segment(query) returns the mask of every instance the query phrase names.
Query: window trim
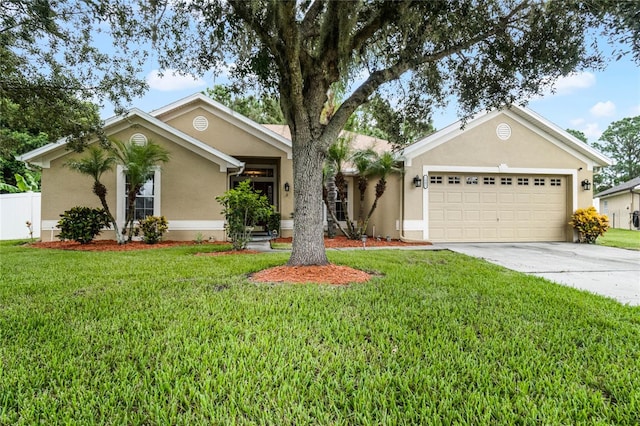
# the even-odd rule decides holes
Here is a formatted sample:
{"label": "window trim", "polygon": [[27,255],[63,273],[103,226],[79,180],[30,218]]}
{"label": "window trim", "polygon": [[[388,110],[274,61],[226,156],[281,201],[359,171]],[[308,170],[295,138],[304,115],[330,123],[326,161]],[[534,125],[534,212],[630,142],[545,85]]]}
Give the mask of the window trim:
{"label": "window trim", "polygon": [[[116,220],[119,226],[124,226],[126,219],[126,205],[125,201],[126,195],[126,181],[124,173],[125,167],[121,165],[117,165],[116,182]],[[154,167],[154,216],[161,216],[161,171],[159,167]]]}

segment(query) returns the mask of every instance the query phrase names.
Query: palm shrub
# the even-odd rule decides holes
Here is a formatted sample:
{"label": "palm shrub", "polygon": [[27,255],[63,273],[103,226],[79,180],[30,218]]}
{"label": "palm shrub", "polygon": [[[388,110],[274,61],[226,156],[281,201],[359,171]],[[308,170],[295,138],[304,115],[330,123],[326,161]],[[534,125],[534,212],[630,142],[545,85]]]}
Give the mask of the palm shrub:
{"label": "palm shrub", "polygon": [[102,148],[96,145],[91,145],[87,150],[87,154],[83,157],[78,159],[74,158],[65,163],[65,166],[80,173],[88,176],[92,178],[94,182],[92,189],[93,193],[98,197],[104,210],[109,217],[110,222],[115,232],[117,241],[120,244],[124,243],[124,238],[119,229],[116,220],[111,212],[107,202],[107,188],[101,181],[102,175],[106,172],[111,171],[116,163],[116,158],[113,153]]}
{"label": "palm shrub", "polygon": [[225,228],[235,250],[242,250],[246,248],[247,244],[250,240],[250,234],[258,222],[263,221],[268,221],[274,210],[270,204],[266,196],[261,194],[253,189],[249,180],[244,180],[235,188],[227,191],[222,195],[215,198],[224,208],[222,212],[225,216],[226,221]]}
{"label": "palm shrub", "polygon": [[[328,170],[333,170],[335,174],[334,180],[338,197],[343,204],[346,221],[346,230],[335,217],[335,211],[329,208],[328,196],[324,195],[329,193],[329,188],[325,187],[323,194],[328,213],[341,231],[348,239],[360,239],[366,232],[368,224],[378,204],[379,200],[386,191],[387,178],[394,173],[400,173],[401,169],[397,167],[398,159],[392,152],[377,153],[371,149],[359,150],[352,152],[350,148],[350,139],[341,138],[329,148],[327,158]],[[356,222],[352,221],[348,214],[347,203],[347,187],[346,180],[342,172],[342,165],[347,161],[351,161],[355,167],[358,173],[357,185],[359,194],[360,206]],[[364,206],[365,195],[369,185],[369,178],[378,178],[375,188],[375,198],[366,215]]]}
{"label": "palm shrub", "polygon": [[95,237],[99,235],[103,228],[109,228],[111,222],[109,214],[103,209],[76,206],[60,215],[61,217],[56,226],[62,230],[57,237],[62,240],[71,240],[79,242],[81,244],[86,244],[92,241]]}
{"label": "palm shrub", "polygon": [[167,219],[163,216],[148,216],[139,222],[139,228],[143,235],[143,241],[148,244],[154,244],[162,240],[162,236],[168,229],[168,223]]}
{"label": "palm shrub", "polygon": [[607,231],[609,227],[608,217],[605,215],[599,214],[593,206],[589,207],[590,208],[577,209],[573,215],[569,224],[578,231],[579,239],[579,243],[595,243],[596,239]]}
{"label": "palm shrub", "polygon": [[112,140],[112,152],[116,159],[123,167],[125,176],[128,183],[126,223],[124,228],[128,235],[128,240],[131,241],[134,233],[135,211],[136,199],[140,190],[149,179],[157,165],[169,161],[169,153],[165,148],[151,141],[144,144],[138,144],[131,142],[124,142],[117,140]]}

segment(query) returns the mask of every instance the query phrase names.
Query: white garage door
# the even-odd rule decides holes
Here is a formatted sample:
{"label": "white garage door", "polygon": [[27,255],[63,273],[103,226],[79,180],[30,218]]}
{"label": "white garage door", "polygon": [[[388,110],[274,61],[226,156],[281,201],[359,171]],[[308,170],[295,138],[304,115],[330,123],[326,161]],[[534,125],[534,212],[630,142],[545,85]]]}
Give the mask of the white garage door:
{"label": "white garage door", "polygon": [[568,220],[567,213],[567,180],[566,176],[467,174],[454,174],[442,173],[429,175],[428,195],[429,199],[429,239],[435,242],[457,242],[565,241]]}

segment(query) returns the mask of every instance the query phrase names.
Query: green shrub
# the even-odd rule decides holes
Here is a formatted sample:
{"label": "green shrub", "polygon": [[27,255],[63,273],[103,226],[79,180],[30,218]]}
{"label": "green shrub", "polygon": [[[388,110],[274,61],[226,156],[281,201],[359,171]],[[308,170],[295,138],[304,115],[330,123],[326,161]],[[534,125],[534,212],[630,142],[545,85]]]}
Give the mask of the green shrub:
{"label": "green shrub", "polygon": [[[269,217],[268,221],[267,222],[268,229],[267,229],[271,234],[274,230],[275,231],[275,235],[280,235],[280,233],[281,213],[273,211]],[[273,233],[272,236],[274,236]]]}
{"label": "green shrub", "polygon": [[139,222],[139,226],[140,230],[143,234],[143,241],[148,244],[154,244],[160,241],[162,238],[163,233],[167,231],[168,227],[168,223],[167,219],[163,216],[148,216]]}
{"label": "green shrub", "polygon": [[99,235],[103,228],[110,228],[111,224],[109,215],[101,208],[93,208],[76,206],[60,215],[61,217],[56,226],[62,230],[57,237],[62,240],[72,240],[84,244],[91,242],[95,237]]}
{"label": "green shrub", "polygon": [[594,243],[598,237],[603,235],[609,227],[608,216],[599,214],[593,206],[588,208],[576,210],[569,223],[572,227],[578,231],[580,243]]}
{"label": "green shrub", "polygon": [[235,250],[240,250],[245,249],[250,239],[250,234],[258,222],[263,221],[268,221],[273,212],[273,208],[269,203],[267,197],[252,189],[250,180],[246,180],[239,183],[238,187],[226,191],[223,195],[216,197],[217,201],[222,204],[224,208],[222,212],[225,216],[226,221],[225,228]]}

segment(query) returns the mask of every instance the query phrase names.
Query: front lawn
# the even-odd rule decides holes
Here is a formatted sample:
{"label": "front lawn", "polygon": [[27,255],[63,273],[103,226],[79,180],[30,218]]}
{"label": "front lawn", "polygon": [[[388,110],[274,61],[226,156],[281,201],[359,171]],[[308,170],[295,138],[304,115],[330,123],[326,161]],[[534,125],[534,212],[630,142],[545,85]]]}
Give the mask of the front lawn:
{"label": "front lawn", "polygon": [[600,245],[629,249],[636,250],[640,250],[640,231],[627,230],[614,228],[607,230],[605,234],[597,239],[596,243]]}
{"label": "front lawn", "polygon": [[288,253],[215,256],[193,256],[199,247],[181,247],[133,252],[77,252],[37,249],[0,242],[0,424],[481,424],[637,424],[640,420],[640,309],[514,272],[472,258],[445,251],[344,251],[327,253],[333,262],[379,273],[370,283],[341,287],[318,285],[270,285],[250,283],[247,274],[286,262]]}

